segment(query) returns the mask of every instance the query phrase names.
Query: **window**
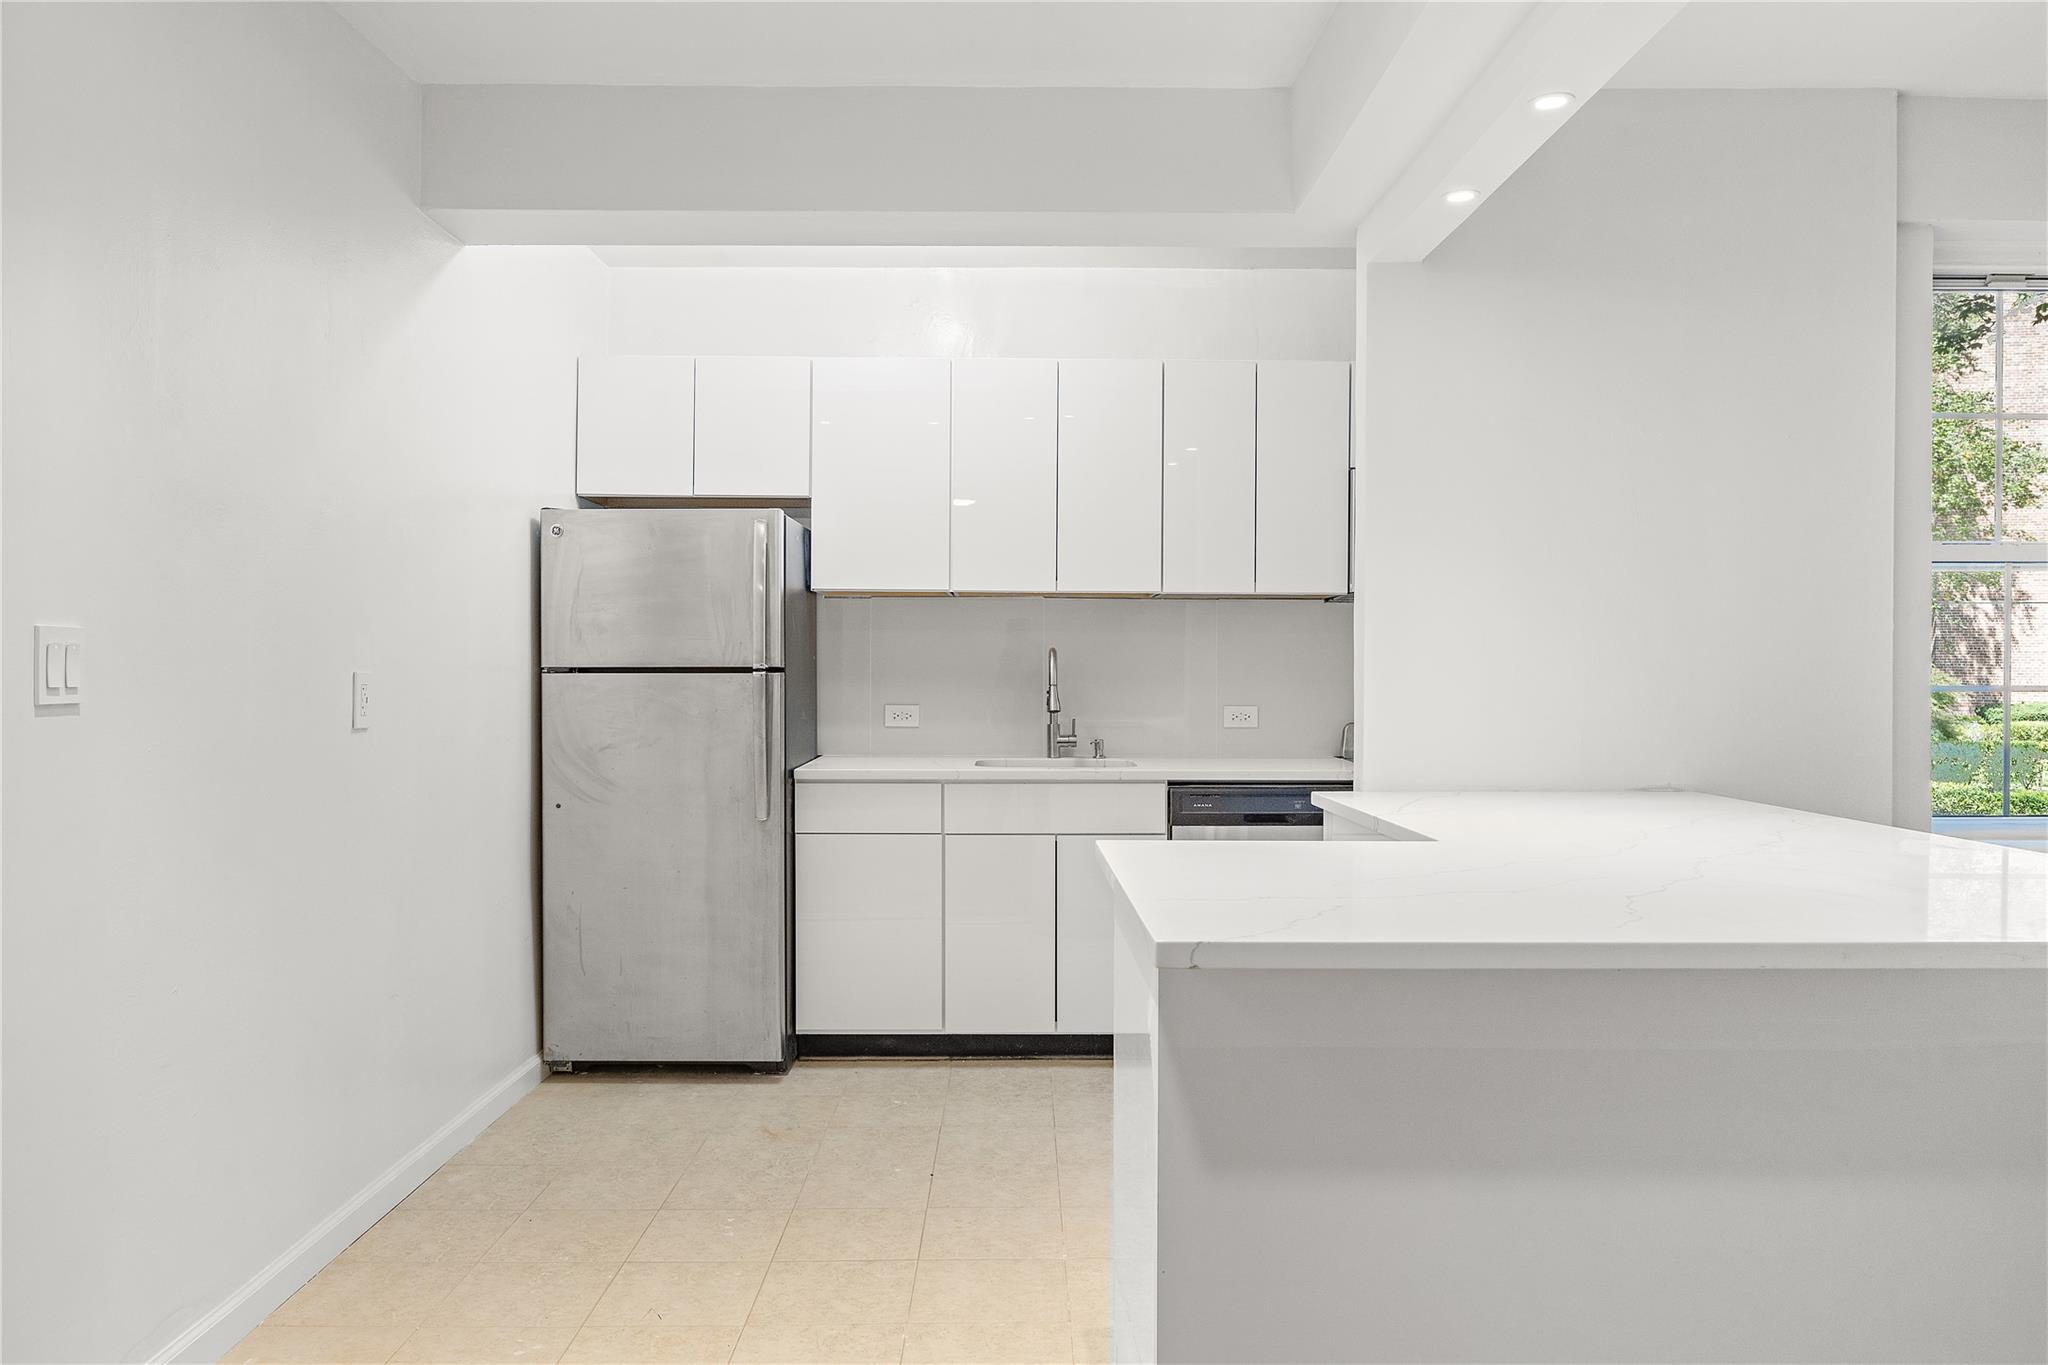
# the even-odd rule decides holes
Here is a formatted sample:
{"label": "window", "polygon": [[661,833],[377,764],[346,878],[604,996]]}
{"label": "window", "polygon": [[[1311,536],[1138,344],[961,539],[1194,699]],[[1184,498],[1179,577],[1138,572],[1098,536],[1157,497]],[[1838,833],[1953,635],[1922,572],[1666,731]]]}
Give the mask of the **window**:
{"label": "window", "polygon": [[1936,281],[1933,342],[1931,747],[1933,812],[1937,820],[2048,816],[2048,279],[1981,278]]}

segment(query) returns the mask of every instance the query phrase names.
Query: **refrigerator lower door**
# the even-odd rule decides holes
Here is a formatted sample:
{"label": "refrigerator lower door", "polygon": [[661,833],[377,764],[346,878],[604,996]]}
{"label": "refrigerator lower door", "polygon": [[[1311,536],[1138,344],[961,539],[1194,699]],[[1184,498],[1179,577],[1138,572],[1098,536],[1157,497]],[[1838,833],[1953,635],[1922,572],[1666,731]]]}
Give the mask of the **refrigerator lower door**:
{"label": "refrigerator lower door", "polygon": [[543,1055],[548,1061],[653,1061],[782,1064],[789,1060],[787,803],[779,673],[551,673],[542,675]]}

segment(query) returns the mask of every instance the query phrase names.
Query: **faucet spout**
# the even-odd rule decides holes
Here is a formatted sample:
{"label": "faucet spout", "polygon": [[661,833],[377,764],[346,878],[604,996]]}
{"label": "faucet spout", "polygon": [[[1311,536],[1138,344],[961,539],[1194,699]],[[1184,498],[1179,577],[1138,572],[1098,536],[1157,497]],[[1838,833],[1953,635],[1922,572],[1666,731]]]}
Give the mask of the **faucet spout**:
{"label": "faucet spout", "polygon": [[1071,722],[1065,730],[1061,729],[1060,716],[1062,706],[1058,680],[1058,661],[1056,648],[1048,647],[1045,706],[1047,716],[1046,737],[1046,757],[1059,759],[1078,746],[1079,742]]}

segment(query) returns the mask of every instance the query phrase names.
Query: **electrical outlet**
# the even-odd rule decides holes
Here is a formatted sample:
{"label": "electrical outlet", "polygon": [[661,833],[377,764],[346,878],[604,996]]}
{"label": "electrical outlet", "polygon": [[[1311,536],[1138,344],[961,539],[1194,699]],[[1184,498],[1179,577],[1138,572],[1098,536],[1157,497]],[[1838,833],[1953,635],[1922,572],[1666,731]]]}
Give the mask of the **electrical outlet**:
{"label": "electrical outlet", "polygon": [[884,704],[884,725],[888,728],[916,728],[920,726],[920,706],[916,704]]}
{"label": "electrical outlet", "polygon": [[1223,728],[1259,728],[1259,708],[1255,706],[1231,705],[1223,709]]}
{"label": "electrical outlet", "polygon": [[371,710],[371,675],[368,671],[359,670],[352,672],[352,711],[351,730],[364,731],[370,728]]}

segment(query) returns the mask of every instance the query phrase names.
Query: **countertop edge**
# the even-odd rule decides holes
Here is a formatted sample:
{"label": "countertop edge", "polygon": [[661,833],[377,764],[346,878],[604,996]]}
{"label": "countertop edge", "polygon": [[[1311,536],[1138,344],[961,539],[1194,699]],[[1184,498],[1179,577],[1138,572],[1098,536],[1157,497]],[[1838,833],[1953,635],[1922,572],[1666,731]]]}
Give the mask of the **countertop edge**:
{"label": "countertop edge", "polygon": [[1154,965],[1163,970],[1246,969],[1297,970],[1904,970],[1909,969],[2048,970],[2048,944],[1826,944],[1410,943],[1302,943],[1266,944],[1220,941],[1155,941]]}
{"label": "countertop edge", "polygon": [[792,778],[799,783],[1122,783],[1155,784],[1184,781],[1326,783],[1349,783],[1352,779],[1350,762],[1333,758],[1256,760],[1212,759],[1141,759],[1137,768],[1110,769],[980,768],[948,758],[934,758],[931,766],[849,767],[814,768],[821,758],[844,764],[857,761],[858,756],[822,755],[792,770]]}

